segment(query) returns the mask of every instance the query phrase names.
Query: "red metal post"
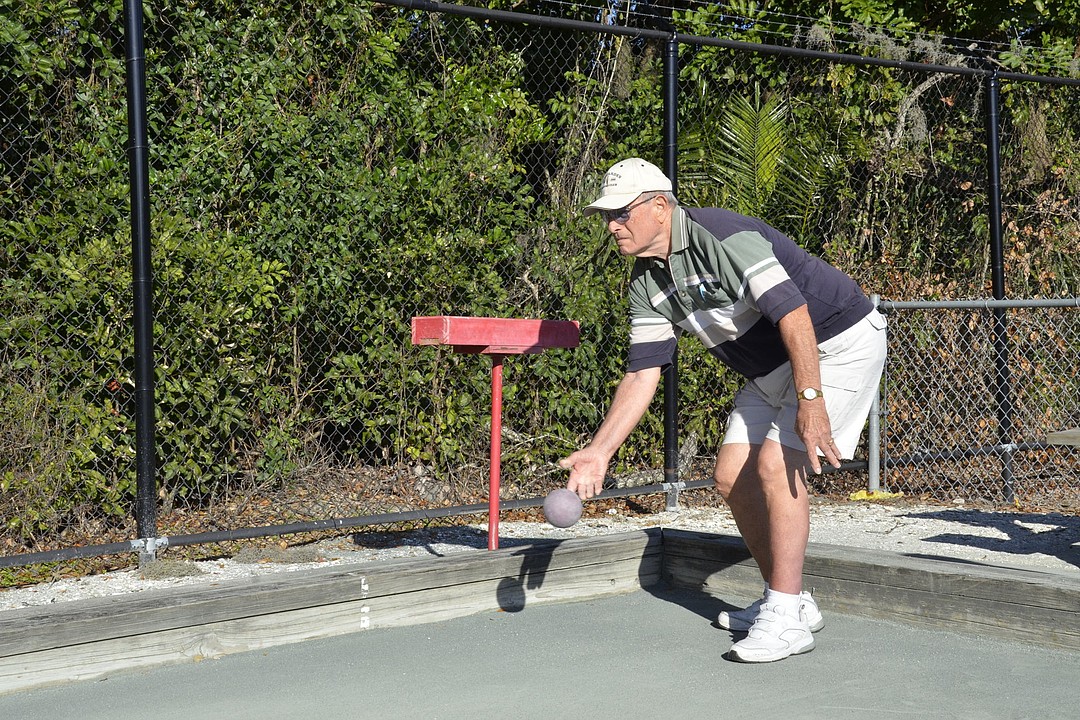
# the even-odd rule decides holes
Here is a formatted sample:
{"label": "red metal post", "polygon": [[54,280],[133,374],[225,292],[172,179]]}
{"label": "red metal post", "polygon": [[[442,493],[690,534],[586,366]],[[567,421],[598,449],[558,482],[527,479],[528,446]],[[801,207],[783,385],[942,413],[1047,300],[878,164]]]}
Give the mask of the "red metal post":
{"label": "red metal post", "polygon": [[488,550],[498,549],[499,541],[500,485],[501,467],[502,388],[503,355],[492,354],[492,400],[490,450],[489,499]]}

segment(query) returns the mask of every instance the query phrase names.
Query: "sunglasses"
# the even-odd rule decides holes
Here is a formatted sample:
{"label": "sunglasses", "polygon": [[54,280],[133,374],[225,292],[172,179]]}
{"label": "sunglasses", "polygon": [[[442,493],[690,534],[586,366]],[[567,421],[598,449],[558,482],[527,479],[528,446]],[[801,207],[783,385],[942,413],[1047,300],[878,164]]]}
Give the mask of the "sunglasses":
{"label": "sunglasses", "polygon": [[606,223],[615,222],[622,224],[626,224],[630,218],[630,211],[634,208],[649,202],[656,198],[654,196],[618,209],[610,210],[601,210],[600,213]]}

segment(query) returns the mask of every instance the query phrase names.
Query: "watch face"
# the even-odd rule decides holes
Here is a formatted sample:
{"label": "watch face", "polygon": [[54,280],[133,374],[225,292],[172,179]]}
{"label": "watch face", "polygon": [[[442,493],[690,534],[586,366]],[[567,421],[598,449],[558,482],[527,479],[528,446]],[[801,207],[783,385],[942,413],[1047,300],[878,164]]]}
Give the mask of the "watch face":
{"label": "watch face", "polygon": [[811,400],[815,399],[820,396],[819,392],[813,388],[805,388],[801,393],[802,398],[807,400]]}

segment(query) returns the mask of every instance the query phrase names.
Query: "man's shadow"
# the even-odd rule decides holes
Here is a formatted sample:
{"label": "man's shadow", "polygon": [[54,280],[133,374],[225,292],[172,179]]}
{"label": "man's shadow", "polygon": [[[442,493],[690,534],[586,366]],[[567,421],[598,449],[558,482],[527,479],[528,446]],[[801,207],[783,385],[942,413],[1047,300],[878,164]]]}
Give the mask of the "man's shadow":
{"label": "man's shadow", "polygon": [[519,612],[525,609],[527,598],[527,590],[537,590],[542,586],[556,548],[564,541],[560,540],[531,540],[529,546],[516,551],[513,554],[522,558],[519,572],[516,578],[507,577],[502,579],[497,586],[496,595],[498,606],[504,612]]}
{"label": "man's shadow", "polygon": [[[513,549],[512,556],[521,558],[516,573],[499,580],[496,590],[497,605],[502,612],[516,613],[525,609],[529,592],[541,589],[551,566],[553,555],[565,540],[546,538],[499,538],[500,549]],[[417,530],[381,532],[362,532],[353,534],[351,541],[356,547],[374,549],[405,546],[411,546],[434,557],[444,557],[449,555],[441,545],[452,545],[485,551],[489,537],[484,530],[465,525]],[[678,605],[707,620],[715,627],[717,615],[723,610],[733,610],[742,608],[704,591],[671,585],[663,576],[662,563],[656,556],[644,553],[638,571],[641,589],[664,601]],[[751,557],[739,538],[727,538],[724,565],[735,564]],[[662,531],[654,529],[659,536],[662,544]]]}
{"label": "man's shadow", "polygon": [[[537,590],[542,586],[554,553],[563,540],[544,538],[515,538],[499,537],[500,549],[519,548],[511,554],[521,558],[520,566],[516,575],[502,578],[497,585],[496,596],[499,609],[505,612],[520,612],[525,608],[528,590]],[[437,546],[450,544],[480,550],[487,549],[488,532],[472,527],[453,526],[453,527],[381,533],[355,533],[351,541],[358,547],[377,548],[399,546],[411,546],[419,548],[434,557],[445,557],[446,553],[440,550]]]}
{"label": "man's shadow", "polygon": [[1047,514],[949,509],[947,510],[910,513],[904,517],[940,520],[977,527],[992,528],[1000,532],[1000,537],[988,537],[979,535],[958,533],[946,533],[924,538],[925,542],[960,545],[1002,553],[1021,555],[1043,554],[1057,558],[1080,569],[1080,516],[1071,516],[1058,513]]}
{"label": "man's shadow", "polygon": [[[647,586],[643,586],[643,590],[660,599],[682,607],[688,611],[708,621],[711,626],[728,634],[733,641],[744,637],[746,632],[737,632],[724,629],[719,626],[717,619],[720,612],[740,610],[757,598],[751,597],[744,598],[733,595],[730,599],[705,591],[704,585],[700,588],[677,584],[673,582],[662,573],[659,582]],[[710,568],[712,573],[724,573],[728,568],[754,560],[740,537],[734,536],[716,536],[715,541],[724,547],[722,553],[712,559],[715,565]]]}

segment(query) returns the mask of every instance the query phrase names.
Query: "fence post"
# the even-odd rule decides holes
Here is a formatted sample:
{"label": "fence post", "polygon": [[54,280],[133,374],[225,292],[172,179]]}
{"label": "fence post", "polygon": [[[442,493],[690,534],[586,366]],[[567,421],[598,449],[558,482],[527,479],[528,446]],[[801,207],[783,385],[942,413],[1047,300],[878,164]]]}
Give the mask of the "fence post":
{"label": "fence post", "polygon": [[[1005,299],[1005,277],[1003,255],[1003,228],[1000,163],[999,81],[996,71],[986,77],[986,110],[987,156],[990,243],[993,299],[1001,300]],[[1012,503],[1014,499],[1012,424],[1013,409],[1009,363],[1010,353],[1008,335],[1007,310],[1003,307],[994,307],[993,312],[994,324],[993,329],[995,370],[994,393],[998,426],[998,454],[1002,464],[1001,473],[1002,488],[1006,502]]]}
{"label": "fence post", "polygon": [[[867,455],[868,483],[867,492],[872,493],[881,490],[881,404],[882,388],[887,387],[887,381],[880,384],[878,392],[874,396],[869,414],[867,435],[868,447]],[[870,298],[875,308],[879,307],[881,297],[874,293]],[[888,357],[886,356],[886,369],[888,364]]]}
{"label": "fence post", "polygon": [[[671,511],[678,508],[678,494],[681,486],[678,475],[679,454],[678,437],[678,376],[677,365],[678,351],[676,347],[672,355],[672,363],[663,370],[664,386],[664,485],[667,491],[666,510]],[[671,181],[673,193],[677,193],[677,108],[679,63],[677,36],[673,33],[667,42],[664,58],[663,104],[664,108],[664,156],[665,172]]]}
{"label": "fence post", "polygon": [[[143,11],[142,0],[124,0],[125,32],[129,178],[130,186],[134,339],[135,365],[136,479],[137,483],[136,508],[137,531],[140,538],[151,540],[156,537],[156,482],[152,288],[147,113]],[[155,543],[148,542],[140,553],[140,563],[155,559]]]}

